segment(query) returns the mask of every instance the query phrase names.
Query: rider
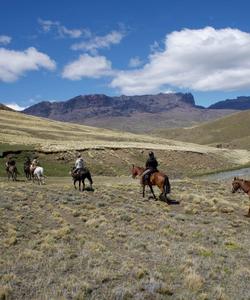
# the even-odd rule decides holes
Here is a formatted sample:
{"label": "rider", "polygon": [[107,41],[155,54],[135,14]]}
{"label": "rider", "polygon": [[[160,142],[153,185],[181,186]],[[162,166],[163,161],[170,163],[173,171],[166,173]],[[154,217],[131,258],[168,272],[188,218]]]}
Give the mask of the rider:
{"label": "rider", "polygon": [[8,171],[10,166],[16,166],[16,162],[12,157],[8,157],[8,159],[5,165],[6,167],[6,171]]}
{"label": "rider", "polygon": [[149,153],[149,156],[146,162],[146,170],[144,171],[142,175],[142,179],[144,182],[148,180],[150,177],[150,175],[157,171],[158,163],[157,159],[155,157],[153,152],[151,150]]}
{"label": "rider", "polygon": [[32,160],[31,164],[31,168],[32,174],[36,168],[39,164],[38,158],[36,157]]}
{"label": "rider", "polygon": [[84,162],[82,157],[80,153],[77,155],[77,158],[75,162],[75,169],[73,173],[73,174],[77,174],[79,170],[85,169],[84,168]]}
{"label": "rider", "polygon": [[31,165],[31,160],[29,156],[27,156],[25,161],[24,164],[25,165],[27,166]]}

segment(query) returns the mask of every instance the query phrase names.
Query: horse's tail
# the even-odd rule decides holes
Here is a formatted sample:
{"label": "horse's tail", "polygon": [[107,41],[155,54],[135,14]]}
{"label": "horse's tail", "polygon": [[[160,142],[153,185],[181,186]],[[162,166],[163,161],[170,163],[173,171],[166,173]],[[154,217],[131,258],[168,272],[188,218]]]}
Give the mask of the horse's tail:
{"label": "horse's tail", "polygon": [[171,187],[168,176],[165,176],[164,187],[164,196],[167,197],[167,193],[168,195],[171,191]]}

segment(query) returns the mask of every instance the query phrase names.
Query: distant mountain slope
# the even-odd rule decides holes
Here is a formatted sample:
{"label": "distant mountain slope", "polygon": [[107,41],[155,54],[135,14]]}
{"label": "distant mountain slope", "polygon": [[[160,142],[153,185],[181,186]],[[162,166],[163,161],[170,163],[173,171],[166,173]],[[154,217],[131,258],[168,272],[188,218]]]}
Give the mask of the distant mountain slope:
{"label": "distant mountain slope", "polygon": [[229,99],[222,101],[220,101],[214,104],[209,107],[211,109],[224,109],[243,110],[249,110],[250,108],[250,96],[241,96],[234,99]]}
{"label": "distant mountain slope", "polygon": [[174,139],[187,142],[191,142],[200,144],[215,145],[223,147],[238,148],[246,149],[250,150],[250,110],[245,111],[233,114],[214,121],[212,121],[198,125],[188,128],[181,128],[169,129],[161,130],[155,133],[162,137]]}
{"label": "distant mountain slope", "polygon": [[5,105],[0,103],[0,110],[13,111],[14,111],[14,110]]}
{"label": "distant mountain slope", "polygon": [[116,129],[133,132],[149,132],[155,128],[175,127],[192,125],[205,120],[215,119],[227,114],[234,112],[230,110],[210,110],[196,105],[192,94],[175,93],[167,94],[160,93],[156,95],[129,96],[111,97],[104,95],[94,95],[78,96],[67,101],[63,102],[42,102],[34,105],[24,110],[24,113],[56,120],[84,124],[104,128]]}

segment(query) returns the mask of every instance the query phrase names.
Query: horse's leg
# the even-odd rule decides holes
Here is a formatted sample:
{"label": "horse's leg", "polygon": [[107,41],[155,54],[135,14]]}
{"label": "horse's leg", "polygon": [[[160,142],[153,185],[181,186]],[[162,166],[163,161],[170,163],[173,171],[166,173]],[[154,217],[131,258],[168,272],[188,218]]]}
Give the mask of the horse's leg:
{"label": "horse's leg", "polygon": [[152,185],[149,185],[151,192],[152,193],[155,200],[157,200],[157,199],[154,193]]}
{"label": "horse's leg", "polygon": [[143,191],[143,199],[145,196],[145,184],[142,185]]}
{"label": "horse's leg", "polygon": [[81,180],[79,180],[79,191],[81,191]]}
{"label": "horse's leg", "polygon": [[77,181],[76,179],[73,179],[74,181],[73,180],[74,188],[77,189],[76,185],[75,185]]}
{"label": "horse's leg", "polygon": [[[249,208],[248,212],[245,216],[249,218],[250,218],[250,206],[249,204]],[[248,193],[249,197],[249,202],[250,200],[250,193]]]}
{"label": "horse's leg", "polygon": [[84,183],[85,179],[82,179],[82,191],[86,190],[85,189],[85,181]]}
{"label": "horse's leg", "polygon": [[92,187],[93,181],[90,173],[88,173],[87,178],[90,184],[90,188],[92,189]]}

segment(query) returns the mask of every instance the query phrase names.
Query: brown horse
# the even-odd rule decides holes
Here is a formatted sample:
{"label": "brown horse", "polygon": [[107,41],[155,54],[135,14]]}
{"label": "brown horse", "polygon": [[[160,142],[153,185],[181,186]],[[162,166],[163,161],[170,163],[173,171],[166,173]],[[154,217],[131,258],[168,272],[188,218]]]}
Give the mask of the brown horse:
{"label": "brown horse", "polygon": [[17,176],[18,172],[16,166],[14,165],[10,165],[6,170],[8,178],[9,181],[11,177],[13,181],[17,181]]}
{"label": "brown horse", "polygon": [[27,180],[31,180],[33,176],[33,174],[31,170],[31,165],[28,163],[24,163],[24,172]]}
{"label": "brown horse", "polygon": [[[76,183],[78,180],[79,184],[79,191],[84,191],[85,189],[85,182],[84,182],[86,178],[87,178],[90,184],[90,188],[87,190],[92,191],[93,191],[93,187],[92,186],[93,182],[92,177],[89,170],[86,168],[82,169],[84,170],[80,170],[76,173],[73,171],[75,171],[75,167],[73,167],[70,172],[70,176],[71,175],[73,179],[73,183],[76,190]],[[81,182],[82,184],[82,190],[81,187]]]}
{"label": "brown horse", "polygon": [[[238,190],[240,189],[244,191],[249,197],[249,201],[250,199],[250,181],[245,180],[234,177],[234,179],[232,183],[232,193],[234,193]],[[249,207],[248,214],[244,215],[247,217],[250,217],[250,205]]]}
{"label": "brown horse", "polygon": [[[148,182],[144,182],[143,178],[142,177],[141,182],[143,189],[143,197],[145,197],[145,186],[148,185],[155,200],[156,200],[156,197],[153,190],[153,186],[158,186],[159,190],[160,188],[161,193],[159,197],[161,200],[166,201],[169,203],[172,201],[166,197],[169,192],[170,194],[171,188],[168,176],[161,172],[157,171],[152,174],[151,174],[149,179]],[[138,176],[141,176],[145,170],[144,168],[132,165],[132,171],[131,169],[132,177],[135,178]]]}

